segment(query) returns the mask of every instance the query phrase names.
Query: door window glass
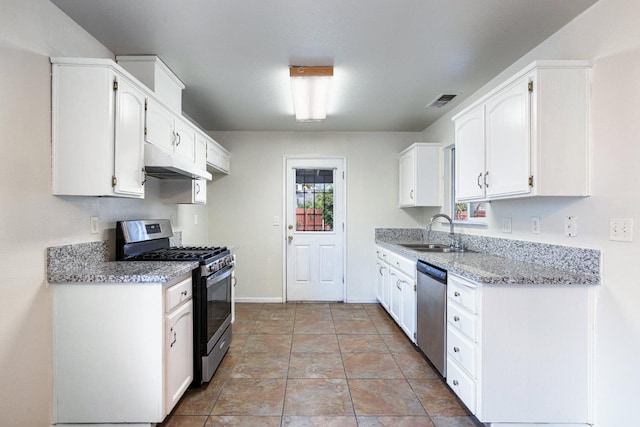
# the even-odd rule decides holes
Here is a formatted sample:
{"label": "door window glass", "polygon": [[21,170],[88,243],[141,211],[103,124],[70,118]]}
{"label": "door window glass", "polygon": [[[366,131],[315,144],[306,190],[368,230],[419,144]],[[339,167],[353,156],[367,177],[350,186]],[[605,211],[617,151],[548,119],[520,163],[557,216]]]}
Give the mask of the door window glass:
{"label": "door window glass", "polygon": [[296,178],[295,193],[297,202],[296,209],[296,231],[302,232],[307,231],[333,231],[333,220],[334,208],[333,204],[334,188],[334,169],[295,169]]}

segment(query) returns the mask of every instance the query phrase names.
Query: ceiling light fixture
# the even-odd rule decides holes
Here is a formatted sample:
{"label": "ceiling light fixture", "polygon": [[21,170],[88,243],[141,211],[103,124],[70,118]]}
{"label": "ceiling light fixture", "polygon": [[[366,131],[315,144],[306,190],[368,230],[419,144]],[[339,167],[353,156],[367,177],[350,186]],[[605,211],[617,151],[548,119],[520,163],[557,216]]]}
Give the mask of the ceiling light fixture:
{"label": "ceiling light fixture", "polygon": [[290,66],[290,77],[292,88],[294,106],[296,121],[301,122],[320,122],[325,120],[327,114],[331,84],[333,73],[333,66],[315,66],[311,67],[299,66]]}

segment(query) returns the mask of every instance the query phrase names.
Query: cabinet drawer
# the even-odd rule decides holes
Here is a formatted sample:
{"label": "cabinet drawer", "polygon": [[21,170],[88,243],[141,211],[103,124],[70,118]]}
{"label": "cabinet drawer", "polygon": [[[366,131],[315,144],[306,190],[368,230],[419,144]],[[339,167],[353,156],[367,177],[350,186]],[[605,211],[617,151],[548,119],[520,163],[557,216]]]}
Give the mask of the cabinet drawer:
{"label": "cabinet drawer", "polygon": [[192,298],[192,279],[188,278],[172,286],[166,290],[165,299],[165,310],[167,313],[184,302]]}
{"label": "cabinet drawer", "polygon": [[447,308],[447,318],[449,327],[456,329],[473,342],[477,342],[476,331],[476,316],[461,308],[456,303],[452,303],[450,299]]}
{"label": "cabinet drawer", "polygon": [[416,276],[416,261],[411,259],[405,258],[394,253],[389,252],[386,259],[390,266],[395,268],[408,276],[414,280]]}
{"label": "cabinet drawer", "polygon": [[475,344],[462,336],[453,328],[450,325],[447,330],[447,359],[452,359],[464,369],[472,378],[476,378],[476,351]]}
{"label": "cabinet drawer", "polygon": [[476,401],[477,389],[476,382],[463,372],[463,370],[453,361],[448,358],[447,361],[447,375],[446,382],[467,407],[472,414],[476,414]]}
{"label": "cabinet drawer", "polygon": [[450,275],[448,277],[447,297],[460,304],[473,313],[477,313],[477,297],[476,286],[470,282],[456,276]]}

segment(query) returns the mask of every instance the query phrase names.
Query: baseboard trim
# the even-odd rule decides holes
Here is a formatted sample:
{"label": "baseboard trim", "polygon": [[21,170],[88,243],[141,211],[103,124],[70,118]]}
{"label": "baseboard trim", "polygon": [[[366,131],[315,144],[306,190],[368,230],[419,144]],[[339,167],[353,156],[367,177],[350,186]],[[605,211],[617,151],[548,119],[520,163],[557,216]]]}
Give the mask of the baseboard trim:
{"label": "baseboard trim", "polygon": [[260,298],[250,297],[237,297],[233,300],[237,303],[283,303],[283,302],[282,298],[264,297]]}

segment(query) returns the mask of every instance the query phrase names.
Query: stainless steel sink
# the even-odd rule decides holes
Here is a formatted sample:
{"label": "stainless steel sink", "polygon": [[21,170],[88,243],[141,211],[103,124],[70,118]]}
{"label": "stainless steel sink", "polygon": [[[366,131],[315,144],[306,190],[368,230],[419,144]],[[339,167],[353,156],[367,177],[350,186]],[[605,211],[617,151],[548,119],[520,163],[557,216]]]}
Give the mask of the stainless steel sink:
{"label": "stainless steel sink", "polygon": [[464,252],[474,252],[469,250],[442,245],[436,244],[418,244],[398,244],[401,246],[420,252],[448,253],[455,252],[453,253]]}

